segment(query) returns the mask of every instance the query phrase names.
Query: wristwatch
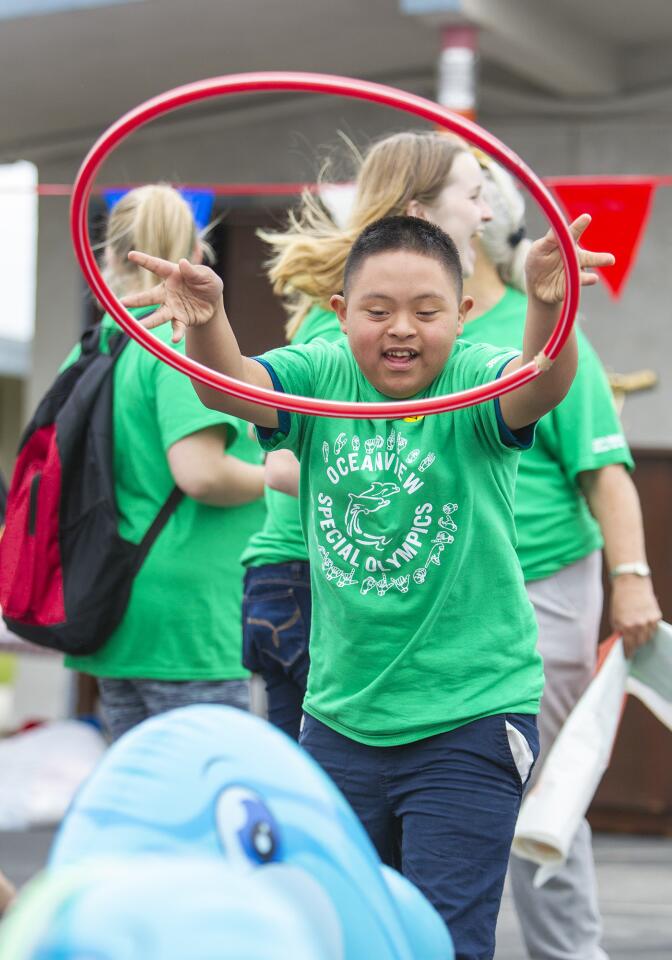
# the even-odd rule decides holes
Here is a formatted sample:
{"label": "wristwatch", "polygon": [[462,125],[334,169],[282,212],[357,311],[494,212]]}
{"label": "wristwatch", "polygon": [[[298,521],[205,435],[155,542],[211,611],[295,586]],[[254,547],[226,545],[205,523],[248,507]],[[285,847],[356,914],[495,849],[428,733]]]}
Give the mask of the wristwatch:
{"label": "wristwatch", "polygon": [[618,565],[609,572],[610,579],[614,579],[620,575],[629,574],[633,574],[639,577],[648,577],[652,574],[650,568],[645,562],[627,562]]}

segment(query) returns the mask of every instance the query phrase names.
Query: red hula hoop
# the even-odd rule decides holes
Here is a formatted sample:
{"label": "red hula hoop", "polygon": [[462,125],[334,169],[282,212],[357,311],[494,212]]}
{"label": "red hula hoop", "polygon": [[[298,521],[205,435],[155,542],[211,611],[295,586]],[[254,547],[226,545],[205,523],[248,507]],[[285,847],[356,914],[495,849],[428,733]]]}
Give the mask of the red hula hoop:
{"label": "red hula hoop", "polygon": [[214,389],[263,406],[305,414],[362,419],[396,419],[407,416],[418,416],[454,410],[492,399],[534,380],[541,371],[534,360],[494,382],[446,396],[406,401],[363,403],[320,400],[257,388],[214,371],[180,354],[146,330],[119,302],[102,277],[91,248],[88,227],[88,206],[95,176],[106,157],[133,132],[154,119],[188,104],[224,95],[279,90],[335,95],[365,100],[405,111],[456,133],[500,162],[526,187],[547,218],[559,243],[567,280],[567,292],[558,322],[543,350],[546,359],[554,360],[569,337],[578,306],[580,287],[578,260],[574,244],[561,211],[539,178],[505,145],[472,122],[421,97],[379,84],[345,77],[295,72],[258,72],[211,78],[178,87],[145,102],[121,117],[95,143],[83,162],[76,179],[72,195],[70,217],[74,249],[85,278],[98,299],[127,334],[168,365]]}

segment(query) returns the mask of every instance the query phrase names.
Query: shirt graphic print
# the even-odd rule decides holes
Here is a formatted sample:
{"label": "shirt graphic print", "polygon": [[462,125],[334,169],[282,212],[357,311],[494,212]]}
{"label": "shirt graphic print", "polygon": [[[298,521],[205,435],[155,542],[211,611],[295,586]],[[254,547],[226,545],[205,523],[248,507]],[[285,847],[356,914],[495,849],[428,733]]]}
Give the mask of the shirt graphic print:
{"label": "shirt graphic print", "polygon": [[[380,434],[362,439],[359,433],[340,432],[333,444],[323,440],[324,480],[313,507],[316,517],[317,547],[322,575],[339,588],[357,587],[360,593],[384,597],[389,590],[396,590],[403,594],[424,584],[433,567],[440,566],[443,552],[454,543],[458,528],[453,515],[459,509],[456,502],[448,501],[438,509],[420,495],[425,485],[423,476],[436,460],[436,453],[416,447],[408,449],[408,440],[391,425],[386,436]],[[335,498],[334,488],[347,482],[350,477],[345,501]],[[366,481],[366,474],[382,473],[391,479]],[[394,532],[388,532],[389,519],[394,521]],[[363,474],[357,485],[355,473]],[[398,518],[404,518],[399,532]]]}

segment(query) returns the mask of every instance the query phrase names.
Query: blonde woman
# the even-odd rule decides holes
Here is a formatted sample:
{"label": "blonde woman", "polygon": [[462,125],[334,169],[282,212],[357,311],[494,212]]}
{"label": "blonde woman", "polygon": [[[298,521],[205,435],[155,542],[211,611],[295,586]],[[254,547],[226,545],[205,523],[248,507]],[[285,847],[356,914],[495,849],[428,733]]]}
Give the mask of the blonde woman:
{"label": "blonde woman", "polygon": [[[565,399],[538,423],[536,445],[521,456],[516,487],[515,515],[518,538],[517,549],[529,597],[535,609],[546,680],[539,718],[542,763],[563,724],[594,674],[603,598],[602,581],[602,546],[612,575],[611,620],[613,629],[622,634],[628,654],[647,641],[661,616],[648,569],[638,494],[628,473],[634,466],[601,362],[582,331],[577,332],[579,370]],[[607,960],[600,944],[602,930],[589,825],[584,819],[576,832],[565,867],[539,889],[534,886],[535,865],[513,856],[510,867],[513,894],[529,956],[544,960]],[[525,203],[510,174],[492,162],[486,164],[485,194],[493,214],[478,244],[476,268],[464,288],[475,299],[463,333],[464,340],[516,347],[521,346],[527,305],[523,267],[531,245],[525,237]]]}
{"label": "blonde woman", "polygon": [[[104,714],[113,739],[149,716],[177,706],[209,701],[248,708],[248,675],[241,663],[240,632],[241,579],[240,554],[249,537],[263,523],[263,471],[260,453],[239,419],[205,409],[188,380],[131,341],[115,364],[113,413],[115,490],[122,536],[139,543],[176,484],[185,494],[153,545],[136,578],[123,620],[99,651],[92,655],[66,658],[66,666],[97,677]],[[111,287],[119,296],[148,289],[155,278],[128,261],[129,250],[139,247],[153,251],[156,256],[202,261],[202,246],[190,208],[177,191],[162,185],[151,185],[130,191],[113,208],[108,223],[105,250],[106,270]],[[118,328],[107,314],[101,323],[103,349]],[[170,335],[162,329],[156,334],[167,341]],[[65,363],[76,360],[77,347]]]}
{"label": "blonde woman", "polygon": [[[447,134],[405,132],[388,137],[373,145],[359,165],[352,207],[347,222],[342,228],[335,224],[322,203],[313,194],[305,194],[298,214],[291,216],[287,231],[261,234],[273,251],[268,271],[275,293],[282,298],[288,311],[287,338],[292,344],[305,344],[317,339],[340,340],[340,326],[328,303],[334,291],[342,289],[344,265],[354,240],[367,225],[384,216],[407,214],[431,220],[452,236],[466,274],[472,271],[475,257],[472,241],[490,215],[482,196],[482,171],[463,140]],[[309,666],[309,638],[311,614],[310,574],[298,507],[298,463],[288,450],[270,454],[266,462],[266,523],[250,542],[242,558],[246,568],[243,615],[244,661],[248,668],[262,674],[267,688],[269,720],[297,740]]]}

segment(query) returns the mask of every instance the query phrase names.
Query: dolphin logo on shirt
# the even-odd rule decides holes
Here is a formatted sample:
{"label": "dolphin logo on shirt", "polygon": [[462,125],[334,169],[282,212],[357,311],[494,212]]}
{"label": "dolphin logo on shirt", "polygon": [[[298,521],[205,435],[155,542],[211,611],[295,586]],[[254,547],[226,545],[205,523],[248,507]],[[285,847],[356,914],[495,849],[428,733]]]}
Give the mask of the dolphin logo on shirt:
{"label": "dolphin logo on shirt", "polygon": [[372,545],[375,549],[379,550],[391,541],[383,536],[374,536],[363,531],[361,525],[361,517],[378,511],[390,505],[390,497],[400,492],[400,487],[392,482],[373,481],[368,488],[359,494],[348,493],[349,502],[345,516],[345,523],[348,536],[356,537],[357,542],[367,545]]}

